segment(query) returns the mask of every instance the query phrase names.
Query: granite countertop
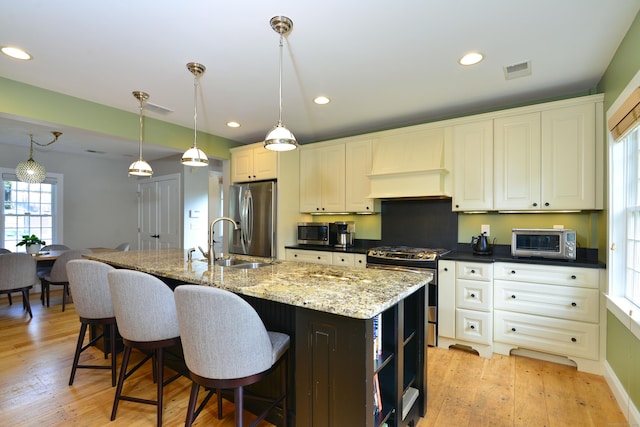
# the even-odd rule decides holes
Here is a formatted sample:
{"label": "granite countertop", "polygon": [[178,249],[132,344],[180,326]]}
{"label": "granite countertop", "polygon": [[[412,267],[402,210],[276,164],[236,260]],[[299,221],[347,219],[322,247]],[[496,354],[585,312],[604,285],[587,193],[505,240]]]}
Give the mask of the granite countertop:
{"label": "granite countertop", "polygon": [[262,262],[270,265],[252,269],[215,266],[209,267],[207,262],[197,252],[192,263],[187,262],[187,251],[180,249],[163,249],[157,250],[123,251],[85,254],[85,257],[118,267],[141,271],[182,282],[213,286],[239,294],[278,302],[304,308],[360,319],[369,319],[400,301],[427,284],[432,278],[432,272],[417,273],[370,269],[356,269],[348,267],[323,265],[235,255],[232,257],[249,262]]}

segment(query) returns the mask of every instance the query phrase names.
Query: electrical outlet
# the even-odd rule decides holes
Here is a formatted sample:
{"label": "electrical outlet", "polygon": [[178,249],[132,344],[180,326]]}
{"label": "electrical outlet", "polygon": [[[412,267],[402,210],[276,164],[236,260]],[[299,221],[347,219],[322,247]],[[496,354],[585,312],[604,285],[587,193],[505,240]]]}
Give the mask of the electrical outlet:
{"label": "electrical outlet", "polygon": [[486,224],[482,224],[484,225],[481,225],[481,233],[483,233],[487,236],[490,236],[490,225]]}
{"label": "electrical outlet", "polygon": [[564,226],[562,225],[553,225],[553,229],[564,229]]}

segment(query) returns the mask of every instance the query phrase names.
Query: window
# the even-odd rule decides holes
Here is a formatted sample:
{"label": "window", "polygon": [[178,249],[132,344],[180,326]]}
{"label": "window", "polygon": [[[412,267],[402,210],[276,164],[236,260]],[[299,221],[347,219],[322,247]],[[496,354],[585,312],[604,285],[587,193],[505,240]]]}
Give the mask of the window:
{"label": "window", "polygon": [[3,197],[3,204],[0,217],[1,237],[0,246],[16,252],[24,252],[26,247],[16,247],[16,243],[20,241],[22,236],[26,234],[34,234],[48,243],[53,243],[58,241],[62,231],[61,227],[62,221],[61,215],[62,211],[57,202],[61,199],[61,176],[48,176],[44,183],[30,184],[19,181],[14,174],[3,170],[2,175]]}

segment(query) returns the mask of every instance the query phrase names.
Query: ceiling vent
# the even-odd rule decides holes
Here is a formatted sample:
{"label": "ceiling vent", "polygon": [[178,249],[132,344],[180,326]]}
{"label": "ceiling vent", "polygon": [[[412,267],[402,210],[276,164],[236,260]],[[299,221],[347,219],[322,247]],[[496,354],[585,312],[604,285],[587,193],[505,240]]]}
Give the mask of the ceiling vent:
{"label": "ceiling vent", "polygon": [[506,80],[509,80],[530,75],[531,75],[531,61],[523,62],[503,67],[504,72]]}
{"label": "ceiling vent", "polygon": [[145,110],[164,115],[166,115],[174,112],[174,110],[169,109],[169,108],[148,102],[146,102],[145,105]]}

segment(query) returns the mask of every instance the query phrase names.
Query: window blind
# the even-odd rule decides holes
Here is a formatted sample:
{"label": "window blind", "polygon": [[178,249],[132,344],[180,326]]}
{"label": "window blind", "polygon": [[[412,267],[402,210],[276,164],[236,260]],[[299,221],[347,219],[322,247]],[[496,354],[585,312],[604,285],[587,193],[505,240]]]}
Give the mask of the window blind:
{"label": "window blind", "polygon": [[613,136],[615,141],[618,141],[624,137],[627,133],[631,131],[640,120],[640,88],[636,88],[622,105],[611,117],[608,122],[609,129]]}

